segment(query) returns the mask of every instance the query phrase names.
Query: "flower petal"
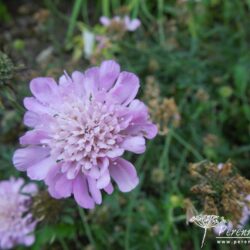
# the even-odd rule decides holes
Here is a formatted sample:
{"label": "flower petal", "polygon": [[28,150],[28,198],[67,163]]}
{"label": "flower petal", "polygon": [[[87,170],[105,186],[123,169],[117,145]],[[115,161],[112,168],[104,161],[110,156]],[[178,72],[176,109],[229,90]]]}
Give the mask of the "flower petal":
{"label": "flower petal", "polygon": [[135,31],[141,24],[140,20],[138,19],[137,19],[129,20],[131,19],[127,16],[125,16],[124,20],[126,28],[128,31]]}
{"label": "flower petal", "polygon": [[51,111],[49,107],[42,104],[37,100],[33,97],[28,97],[24,98],[24,105],[26,109],[35,113],[38,114],[50,113]]}
{"label": "flower petal", "polygon": [[96,179],[100,177],[100,168],[99,170],[98,166],[92,166],[92,167],[89,172],[88,175],[91,177]]}
{"label": "flower petal", "polygon": [[109,165],[109,161],[107,157],[103,157],[105,158],[101,158],[100,162],[101,163],[97,165],[100,167],[100,175],[102,175],[107,169]]}
{"label": "flower petal", "polygon": [[33,144],[40,144],[41,142],[41,140],[48,138],[48,135],[46,131],[38,130],[33,130],[31,131],[27,131],[22,137],[21,136],[19,140],[20,144],[24,145]]}
{"label": "flower petal", "polygon": [[32,147],[28,147],[16,150],[13,156],[13,163],[16,168],[21,171],[23,171],[27,170],[27,168],[36,163],[39,162],[45,158],[49,155],[49,150],[46,148],[44,148],[39,146],[36,146]]}
{"label": "flower petal", "polygon": [[68,180],[72,180],[75,179],[75,178],[79,172],[80,170],[80,165],[75,164],[75,163],[70,162],[68,163],[64,163],[70,165],[68,168],[66,175]]}
{"label": "flower petal", "polygon": [[120,156],[123,155],[124,151],[124,149],[120,148],[116,148],[106,153],[107,156],[111,158],[115,158]]}
{"label": "flower petal", "polygon": [[26,126],[30,127],[34,127],[39,124],[40,119],[39,115],[36,114],[36,113],[29,111],[28,111],[24,114],[24,118],[23,121]]}
{"label": "flower petal", "polygon": [[145,144],[145,140],[144,138],[139,136],[134,136],[136,137],[128,137],[122,142],[121,147],[123,147],[125,150],[139,154],[143,153],[144,152],[146,148]]}
{"label": "flower petal", "polygon": [[58,199],[62,198],[60,194],[55,190],[55,186],[57,181],[60,177],[61,175],[59,169],[61,168],[61,164],[59,163],[50,169],[45,179],[45,182],[48,187],[48,191],[53,198]]}
{"label": "flower petal", "polygon": [[138,91],[139,87],[139,81],[138,77],[134,74],[129,72],[124,72],[121,72],[114,87],[110,90],[109,95],[110,100],[114,101],[113,102],[125,105],[129,104],[135,97]]}
{"label": "flower petal", "polygon": [[95,202],[95,203],[100,204],[101,204],[102,200],[101,192],[97,187],[97,185],[96,180],[90,177],[87,177],[89,188],[90,193]]}
{"label": "flower petal", "polygon": [[35,195],[38,191],[38,189],[37,185],[33,183],[28,183],[30,184],[26,184],[22,189],[21,192],[24,193]]}
{"label": "flower petal", "polygon": [[120,71],[120,66],[115,61],[111,60],[109,60],[102,62],[102,64],[100,66],[100,85],[101,83],[100,89],[108,90],[114,85],[115,81],[119,75]]}
{"label": "flower petal", "polygon": [[[12,187],[14,191],[18,193],[19,192],[21,187],[22,187],[24,183],[24,179],[23,178],[19,178],[15,179],[16,178],[11,177],[10,182],[12,183]],[[7,181],[3,181],[8,185],[9,185],[9,181],[5,180]],[[2,181],[1,183],[3,183]]]}
{"label": "flower petal", "polygon": [[144,123],[148,121],[149,119],[148,109],[145,104],[137,99],[136,99],[132,101],[129,106],[129,114],[132,115],[133,119],[131,120],[135,123]]}
{"label": "flower petal", "polygon": [[55,161],[50,157],[43,159],[42,161],[38,162],[27,169],[27,175],[32,179],[37,180],[41,180],[45,179],[50,169],[55,165],[56,165]]}
{"label": "flower petal", "polygon": [[128,192],[135,188],[138,184],[139,183],[139,179],[138,179],[135,167],[129,162],[121,158],[117,158],[117,159],[113,161],[109,169],[110,169],[110,174],[111,176],[117,184],[119,188],[122,192]]}
{"label": "flower petal", "polygon": [[53,78],[45,77],[40,77],[33,79],[30,83],[30,88],[32,93],[40,102],[50,104],[51,102],[54,103],[58,97],[57,92],[57,85]]}
{"label": "flower petal", "polygon": [[26,246],[30,246],[34,243],[35,239],[35,236],[33,235],[26,235],[23,240],[24,245]]}
{"label": "flower petal", "polygon": [[158,131],[158,129],[156,125],[151,123],[147,123],[149,124],[140,124],[130,125],[124,132],[130,135],[140,135],[146,137],[147,139],[151,139],[155,137],[157,135]]}
{"label": "flower petal", "polygon": [[61,175],[57,180],[55,186],[55,190],[60,196],[64,198],[69,197],[71,196],[73,188],[73,184],[72,181],[67,179],[65,175]]}
{"label": "flower petal", "polygon": [[102,174],[103,175],[99,177],[96,184],[97,184],[97,188],[100,189],[102,189],[106,187],[110,182],[110,175],[108,170],[107,170]]}
{"label": "flower petal", "polygon": [[112,194],[112,193],[114,189],[112,183],[110,182],[104,189],[106,193],[111,194]]}
{"label": "flower petal", "polygon": [[74,85],[75,93],[78,95],[83,97],[85,95],[83,83],[84,78],[84,74],[83,73],[78,71],[74,71],[72,74],[72,78]]}
{"label": "flower petal", "polygon": [[86,177],[80,174],[79,173],[77,177],[73,182],[73,191],[74,197],[76,201],[81,207],[85,208],[90,209],[94,208],[94,202],[90,195],[89,194],[86,178]]}
{"label": "flower petal", "polygon": [[110,20],[108,17],[102,16],[101,18],[100,16],[100,21],[102,25],[107,26],[109,26],[111,21]]}
{"label": "flower petal", "polygon": [[85,73],[83,81],[83,85],[87,96],[89,98],[91,96],[95,96],[95,95],[97,92],[99,85],[99,68],[97,67],[93,67],[89,69],[85,72]]}
{"label": "flower petal", "polygon": [[69,76],[65,70],[64,73],[61,77],[60,75],[59,82],[59,86],[63,86],[64,87],[69,86],[72,82],[72,80]]}

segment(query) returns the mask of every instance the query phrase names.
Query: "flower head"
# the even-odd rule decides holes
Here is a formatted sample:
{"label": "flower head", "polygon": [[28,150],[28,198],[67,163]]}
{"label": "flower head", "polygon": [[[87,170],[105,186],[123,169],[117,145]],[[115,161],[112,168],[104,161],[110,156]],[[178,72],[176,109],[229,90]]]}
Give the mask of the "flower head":
{"label": "flower head", "polygon": [[32,215],[29,211],[29,203],[31,196],[37,192],[37,188],[35,184],[30,184],[24,185],[24,180],[20,178],[16,179],[12,178],[10,180],[0,181],[0,194],[1,198],[0,207],[0,249],[9,249],[19,244],[30,246],[34,241],[34,237],[33,232],[36,225],[36,222],[33,220]]}
{"label": "flower head", "polygon": [[160,89],[159,85],[156,80],[153,76],[149,76],[146,78],[146,82],[144,98],[149,108],[149,112],[151,115],[153,121],[157,123],[159,136],[160,135],[167,135],[169,131],[169,127],[179,127],[180,125],[181,118],[178,107],[174,99],[175,98],[165,98],[167,97],[162,98],[160,94]]}
{"label": "flower head", "polygon": [[135,31],[141,24],[140,20],[138,19],[130,19],[130,17],[128,16],[126,16],[123,18],[119,16],[116,16],[111,19],[107,17],[103,16],[100,19],[100,21],[103,26],[110,27],[118,27],[128,31]]}
{"label": "flower head", "polygon": [[30,88],[34,97],[24,98],[24,104],[27,109],[24,119],[25,124],[33,129],[20,138],[20,143],[27,147],[16,150],[13,159],[14,164],[18,170],[25,171],[31,179],[40,180],[45,180],[51,195],[56,198],[64,198],[73,195],[78,204],[85,208],[93,208],[95,204],[100,204],[102,200],[101,192],[104,188],[107,193],[112,193],[113,189],[111,178],[115,181],[122,192],[127,192],[133,189],[138,183],[137,173],[133,165],[121,157],[125,150],[140,154],[145,151],[145,138],[152,139],[157,134],[157,128],[149,119],[147,107],[141,101],[134,99],[139,89],[139,80],[135,74],[124,71],[120,73],[120,67],[115,61],[104,61],[100,66],[91,68],[84,73],[74,72],[70,78],[66,73],[59,80],[59,85],[51,78],[36,78],[31,81]]}

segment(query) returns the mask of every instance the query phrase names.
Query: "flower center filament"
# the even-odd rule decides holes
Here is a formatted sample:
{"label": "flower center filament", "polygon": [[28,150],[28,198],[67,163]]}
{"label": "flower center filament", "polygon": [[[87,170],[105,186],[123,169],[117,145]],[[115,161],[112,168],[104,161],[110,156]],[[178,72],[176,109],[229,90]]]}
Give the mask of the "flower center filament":
{"label": "flower center filament", "polygon": [[62,108],[63,112],[54,115],[54,122],[52,128],[51,139],[47,142],[51,150],[51,155],[59,162],[63,162],[65,161],[79,164],[86,169],[90,168],[92,164],[96,166],[98,157],[105,157],[107,152],[112,150],[117,147],[118,147],[119,137],[118,133],[120,132],[119,119],[116,114],[117,110],[117,106],[111,105],[108,106],[102,103],[91,101],[85,104],[79,100],[71,105],[65,103]]}

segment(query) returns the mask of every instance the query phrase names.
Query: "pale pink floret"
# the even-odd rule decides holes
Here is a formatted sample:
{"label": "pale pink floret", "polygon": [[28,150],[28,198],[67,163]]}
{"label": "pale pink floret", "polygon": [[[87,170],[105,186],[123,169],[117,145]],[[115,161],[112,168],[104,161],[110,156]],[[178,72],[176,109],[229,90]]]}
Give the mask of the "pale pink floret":
{"label": "pale pink floret", "polygon": [[134,31],[138,28],[139,28],[141,24],[140,20],[136,18],[131,20],[129,16],[124,16],[126,17],[122,18],[118,16],[116,16],[111,19],[107,17],[103,16],[100,19],[101,24],[104,26],[109,27],[112,23],[116,23],[124,25],[125,29],[129,31]]}
{"label": "pale pink floret", "polygon": [[35,239],[33,233],[37,222],[33,220],[32,215],[29,211],[30,198],[37,192],[37,188],[35,184],[29,183],[31,184],[24,185],[24,180],[20,178],[16,179],[12,178],[10,180],[0,181],[0,245],[0,249],[10,249],[18,245],[23,245],[28,246],[32,245]]}
{"label": "pale pink floret", "polygon": [[70,78],[66,73],[59,80],[59,85],[51,78],[37,78],[31,81],[30,88],[34,97],[24,98],[24,104],[27,110],[24,119],[24,123],[33,129],[20,138],[20,144],[27,146],[17,150],[14,155],[13,160],[15,167],[21,171],[27,171],[29,178],[37,180],[45,180],[51,195],[56,198],[65,198],[73,195],[78,204],[85,208],[93,208],[95,204],[102,203],[101,189],[110,194],[113,190],[112,179],[116,182],[121,192],[130,192],[138,183],[138,178],[134,166],[129,162],[121,157],[126,150],[139,154],[145,152],[145,138],[151,139],[157,135],[157,127],[150,122],[147,108],[141,101],[134,99],[139,89],[139,80],[137,76],[128,72],[120,72],[120,67],[115,61],[104,61],[99,67],[91,68],[83,73],[75,71]]}

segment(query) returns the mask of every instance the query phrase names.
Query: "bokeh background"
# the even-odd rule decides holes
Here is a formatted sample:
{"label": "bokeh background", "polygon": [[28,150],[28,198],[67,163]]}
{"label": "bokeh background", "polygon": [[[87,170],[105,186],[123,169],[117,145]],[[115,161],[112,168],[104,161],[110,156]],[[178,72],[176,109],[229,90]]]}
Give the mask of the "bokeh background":
{"label": "bokeh background", "polygon": [[[99,249],[165,249],[199,249],[203,233],[202,229],[192,224],[187,225],[187,198],[197,200],[190,190],[194,183],[189,173],[189,164],[206,160],[216,163],[223,163],[229,160],[235,165],[242,176],[249,179],[250,138],[250,0],[123,0],[76,0],[72,1],[46,0],[41,1],[4,0],[0,2],[0,50],[8,55],[7,66],[1,67],[0,100],[0,179],[6,179],[12,176],[26,176],[15,170],[12,164],[12,155],[18,144],[18,138],[26,129],[22,124],[23,108],[22,101],[25,96],[30,95],[28,84],[31,79],[37,76],[51,76],[58,79],[65,69],[69,74],[75,70],[84,70],[91,65],[96,65],[105,59],[116,59],[123,69],[138,74],[141,82],[140,96],[149,106],[152,117],[159,125],[161,132],[156,139],[149,143],[145,154],[138,156],[127,154],[127,158],[135,164],[140,178],[140,185],[130,193],[124,194],[117,191],[111,196],[105,195],[103,204],[90,211],[80,211],[72,200],[54,201],[47,196],[45,187],[39,182],[42,192],[39,198],[40,210],[35,212],[44,218],[36,229],[36,241],[30,249],[38,250],[43,249],[84,249],[88,250]],[[112,17],[126,15],[141,20],[141,26],[134,32],[123,31],[119,28],[108,30],[100,24],[99,17],[104,16]],[[223,246],[216,244],[215,235],[209,231],[204,249],[248,249],[249,245]]]}

